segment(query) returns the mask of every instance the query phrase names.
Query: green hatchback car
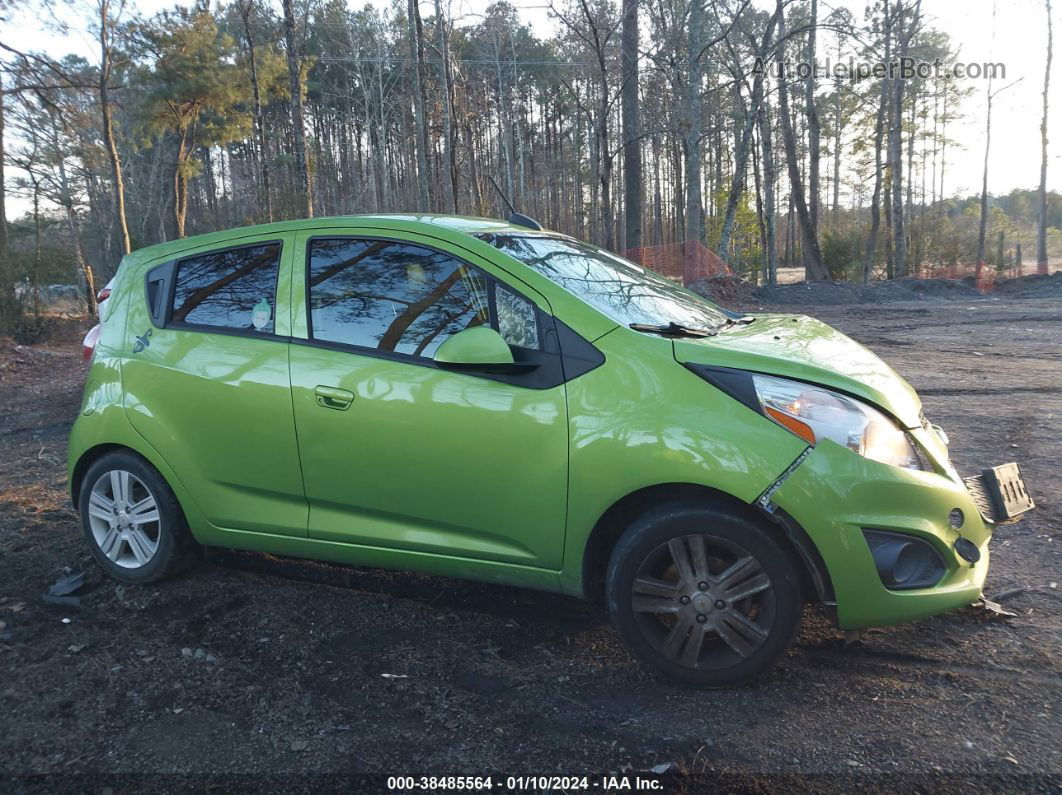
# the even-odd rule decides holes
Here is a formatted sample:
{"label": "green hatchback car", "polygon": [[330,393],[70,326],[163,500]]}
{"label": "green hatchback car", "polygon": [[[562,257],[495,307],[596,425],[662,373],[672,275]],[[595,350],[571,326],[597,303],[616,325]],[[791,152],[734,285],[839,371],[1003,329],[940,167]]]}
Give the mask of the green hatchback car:
{"label": "green hatchback car", "polygon": [[375,215],[294,221],[231,230],[152,246],[125,257],[101,307],[101,325],[86,339],[92,364],[69,445],[69,481],[91,551],[105,572],[126,583],[150,582],[177,571],[203,545],[440,574],[603,599],[619,635],[644,668],[671,681],[720,687],[748,680],[772,666],[793,642],[805,602],[823,603],[843,630],[904,622],[968,604],[981,594],[993,526],[1033,507],[1015,464],[994,467],[964,481],[949,462],[945,433],[925,420],[915,391],[874,353],[807,315],[733,313],[620,257],[515,216],[509,221],[429,215]]}

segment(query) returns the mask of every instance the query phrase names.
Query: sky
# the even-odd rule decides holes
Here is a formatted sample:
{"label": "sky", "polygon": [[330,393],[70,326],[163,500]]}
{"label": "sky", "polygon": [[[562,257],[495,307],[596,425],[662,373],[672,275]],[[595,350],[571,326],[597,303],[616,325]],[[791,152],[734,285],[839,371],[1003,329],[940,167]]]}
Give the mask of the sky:
{"label": "sky", "polygon": [[[993,103],[992,143],[989,164],[989,192],[1002,195],[1016,188],[1035,189],[1039,184],[1042,92],[1046,52],[1046,16],[1042,0],[922,0],[925,23],[948,33],[961,61],[1001,63],[1006,67],[1006,78],[995,83],[994,90],[1013,82],[1015,84],[997,95]],[[98,63],[97,47],[89,30],[93,15],[90,0],[70,0],[55,6],[45,15],[31,2],[11,20],[4,35],[25,49],[43,51],[55,57],[71,51]],[[952,124],[948,133],[958,144],[949,151],[946,193],[953,195],[971,195],[980,192],[985,140],[985,94],[987,79],[968,79],[976,93],[964,101],[964,118]],[[1062,1],[1053,3],[1055,54],[1052,72],[1052,104],[1049,128],[1048,188],[1062,192]],[[548,12],[548,0],[511,0],[525,21],[540,38],[552,35],[558,25]],[[474,22],[492,0],[449,0],[451,11],[458,24]],[[819,0],[820,16],[840,6],[848,9],[858,21],[863,18],[866,0]],[[176,4],[173,0],[129,0],[130,7],[147,16]],[[26,209],[12,196],[10,212],[19,213]],[[773,8],[773,0],[752,0],[757,7]],[[391,0],[368,0],[382,9],[391,6]],[[365,5],[361,0],[347,0],[353,8]]]}

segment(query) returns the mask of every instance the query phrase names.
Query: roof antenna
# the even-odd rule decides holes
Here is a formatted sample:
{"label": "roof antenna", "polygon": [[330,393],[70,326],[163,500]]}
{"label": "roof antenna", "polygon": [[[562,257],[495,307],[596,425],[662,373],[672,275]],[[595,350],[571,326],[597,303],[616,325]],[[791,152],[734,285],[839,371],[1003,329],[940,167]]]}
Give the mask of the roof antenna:
{"label": "roof antenna", "polygon": [[541,231],[542,227],[538,222],[528,216],[517,212],[514,206],[510,200],[498,185],[492,176],[488,174],[488,178],[493,186],[510,210],[511,214],[508,220],[510,224],[527,228],[537,231]]}

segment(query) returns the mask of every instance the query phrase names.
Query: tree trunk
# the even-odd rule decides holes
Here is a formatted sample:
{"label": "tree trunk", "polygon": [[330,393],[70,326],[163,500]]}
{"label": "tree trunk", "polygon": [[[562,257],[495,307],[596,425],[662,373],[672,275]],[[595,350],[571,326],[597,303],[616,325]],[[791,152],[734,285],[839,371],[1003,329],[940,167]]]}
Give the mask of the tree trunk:
{"label": "tree trunk", "polygon": [[1044,0],[1047,17],[1047,44],[1043,94],[1043,110],[1040,128],[1041,136],[1041,161],[1038,210],[1037,247],[1037,273],[1048,274],[1047,231],[1047,209],[1048,121],[1050,76],[1053,51],[1052,8],[1050,0]]}
{"label": "tree trunk", "polygon": [[661,174],[663,153],[660,143],[660,136],[654,135],[652,139],[653,179],[653,220],[652,239],[653,245],[660,245],[663,241],[663,202],[661,180]]}
{"label": "tree trunk", "polygon": [[913,204],[914,172],[913,168],[914,158],[914,146],[917,129],[917,111],[918,99],[917,95],[912,95],[909,110],[909,129],[906,142],[907,174],[905,193],[905,215],[909,224],[913,224]]}
{"label": "tree trunk", "polygon": [[[896,277],[904,277],[908,275],[907,249],[903,184],[903,150],[902,146],[903,122],[903,100],[906,82],[902,77],[894,80],[892,102],[892,121],[889,138],[890,170],[892,190],[893,268]],[[918,27],[920,18],[920,0],[915,0],[911,19],[907,26],[903,26],[902,5],[899,6],[899,45],[897,59],[901,64],[908,55],[910,42]]]}
{"label": "tree trunk", "polygon": [[638,0],[623,0],[622,49],[623,76],[622,97],[622,122],[624,141],[623,168],[624,172],[624,246],[626,250],[640,249],[642,245],[642,229],[643,207],[641,143],[639,129],[638,51],[639,37]]}
{"label": "tree trunk", "polygon": [[186,131],[182,130],[180,134],[174,172],[174,215],[176,227],[176,235],[178,239],[185,238],[185,226],[187,214],[188,191],[187,178],[185,172],[185,162],[188,156]]}
{"label": "tree trunk", "polygon": [[109,8],[109,0],[100,0],[100,31],[101,63],[99,77],[99,95],[101,108],[103,137],[111,167],[113,184],[116,220],[121,241],[123,255],[131,253],[131,243],[126,214],[124,185],[121,165],[114,136],[109,93],[109,83],[111,67],[111,22]]}
{"label": "tree trunk", "polygon": [[[419,79],[419,89],[421,108],[427,108],[428,104],[424,77],[426,73],[425,58],[425,40],[419,0],[414,0],[411,7],[416,33],[416,66]],[[425,168],[424,177],[428,198],[427,210],[431,210],[434,206],[433,201],[431,151],[429,140],[429,121],[425,112],[419,133],[419,140],[423,142],[425,155]]]}
{"label": "tree trunk", "polygon": [[992,102],[994,96],[991,90],[991,79],[987,93],[986,124],[986,136],[983,169],[982,189],[980,199],[980,214],[978,232],[977,265],[976,278],[979,285],[984,265],[988,204],[987,196],[989,155],[990,147]]}
{"label": "tree trunk", "polygon": [[888,139],[888,155],[891,190],[891,215],[893,262],[893,273],[896,278],[906,276],[906,239],[904,219],[904,208],[902,186],[903,177],[902,148],[902,100],[904,80],[896,79],[892,88],[891,107],[891,120]]}
{"label": "tree trunk", "polygon": [[97,309],[95,279],[92,267],[85,258],[80,239],[80,231],[75,212],[72,205],[68,204],[65,209],[68,225],[72,240],[76,264],[81,272],[85,282],[85,303],[88,316],[93,318],[97,316]]}
{"label": "tree trunk", "polygon": [[[205,190],[208,208],[212,217],[214,229],[217,230],[222,228],[217,196],[217,187],[214,169],[213,157],[211,153],[210,147],[203,147],[204,164],[203,175],[205,178]],[[222,157],[222,169],[224,166],[224,161]]]}
{"label": "tree trunk", "polygon": [[[758,70],[754,77],[750,101],[745,108],[746,116],[737,143],[733,166],[733,173],[717,253],[725,261],[730,262],[729,250],[733,227],[739,203],[745,187],[748,156],[751,148],[752,132],[760,115],[759,110],[763,100],[763,70]],[[765,57],[769,48],[777,19],[777,12],[769,20],[759,48],[756,54],[758,59]]]}
{"label": "tree trunk", "polygon": [[[782,43],[776,50],[776,57],[779,63],[778,86],[779,115],[790,180],[792,199],[800,226],[804,248],[805,278],[809,281],[829,281],[829,275],[824,266],[817,236],[812,224],[798,162],[795,137],[789,106],[787,76],[785,72],[785,47]],[[783,0],[778,0],[779,36],[783,43],[786,38]]]}
{"label": "tree trunk", "polygon": [[894,239],[891,233],[892,227],[892,184],[891,179],[884,183],[884,204],[885,228],[890,231],[885,237],[885,256],[886,278],[890,280],[895,277],[893,253],[893,243]]}
{"label": "tree trunk", "polygon": [[40,211],[40,186],[34,171],[28,170],[28,176],[32,186],[32,214],[34,229],[34,252],[33,263],[30,275],[31,296],[34,315],[39,316],[41,312],[40,269],[42,257],[42,229]]}
{"label": "tree trunk", "polygon": [[[817,239],[819,225],[820,185],[820,143],[821,127],[815,98],[816,82],[816,69],[810,68],[805,81],[805,99],[807,120],[809,165],[808,176],[808,209],[811,233]],[[811,0],[807,50],[807,63],[814,66],[816,54],[817,0]]]}
{"label": "tree trunk", "polygon": [[[880,228],[881,212],[881,197],[883,178],[882,147],[885,122],[890,94],[888,78],[882,76],[879,105],[876,114],[874,133],[874,148],[875,160],[874,183],[871,204],[871,227],[867,239],[863,257],[862,267],[863,283],[868,284],[876,257],[878,236]],[[891,21],[889,4],[886,0],[884,7],[885,63],[890,61]]]}
{"label": "tree trunk", "polygon": [[775,216],[775,200],[776,168],[774,157],[772,137],[768,106],[764,102],[759,109],[759,126],[760,144],[762,151],[764,192],[764,216],[766,260],[767,266],[767,283],[773,286],[777,283],[777,272],[778,264]]}
{"label": "tree trunk", "polygon": [[312,218],[314,214],[312,191],[307,157],[303,105],[301,72],[296,45],[295,24],[293,0],[283,0],[284,31],[291,95],[291,108],[296,177],[303,204],[304,213],[307,218]]}
{"label": "tree trunk", "polygon": [[445,28],[445,23],[442,13],[441,0],[435,0],[436,44],[440,60],[440,73],[442,120],[442,156],[443,164],[441,168],[445,212],[456,212],[456,195],[453,168],[452,150],[451,89],[450,82],[448,50],[448,39]]}
{"label": "tree trunk", "polygon": [[254,42],[251,34],[250,15],[253,8],[253,0],[240,0],[238,8],[243,24],[248,49],[250,77],[253,97],[253,114],[254,131],[258,140],[262,186],[266,220],[271,223],[274,219],[274,214],[270,181],[269,160],[257,68]]}
{"label": "tree trunk", "polygon": [[465,134],[466,148],[468,152],[470,169],[470,180],[472,192],[472,199],[474,206],[473,213],[477,215],[484,215],[486,211],[483,205],[483,199],[481,189],[478,160],[476,152],[472,122],[470,118],[465,123]]}
{"label": "tree trunk", "polygon": [[[766,255],[767,250],[766,237],[766,230],[764,214],[763,188],[761,170],[761,159],[759,155],[760,149],[755,135],[752,142],[752,162],[755,193],[756,213],[761,251],[761,269],[754,283],[767,283],[769,279],[768,274],[769,268]],[[750,267],[749,269],[750,275],[757,272]]]}
{"label": "tree trunk", "polygon": [[701,150],[702,100],[702,63],[700,55],[704,28],[704,0],[692,0],[687,41],[689,59],[688,70],[688,93],[685,114],[685,144],[684,149],[685,163],[684,174],[686,186],[684,272],[684,280],[687,284],[696,278],[698,245],[703,241]]}
{"label": "tree trunk", "polygon": [[425,212],[430,211],[429,182],[429,175],[427,163],[427,151],[428,147],[426,134],[423,83],[421,68],[423,51],[420,42],[417,5],[420,0],[408,0],[408,29],[411,65],[413,73],[414,95],[414,114],[416,161],[417,172],[416,177],[418,210]]}
{"label": "tree trunk", "polygon": [[[87,264],[81,244],[79,227],[74,209],[74,205],[67,174],[66,164],[61,142],[61,136],[65,128],[56,105],[49,107],[50,137],[49,143],[58,178],[56,194],[51,197],[64,209],[70,234],[75,261],[84,280],[84,289],[82,297],[88,318],[97,315],[94,280],[92,270]],[[36,200],[36,181],[34,182]]]}
{"label": "tree trunk", "polygon": [[[839,197],[842,139],[842,115],[841,92],[841,82],[839,78],[835,83],[834,126],[833,178],[831,212],[833,222],[836,226],[839,216]],[[838,43],[838,61],[840,61],[840,43]]]}
{"label": "tree trunk", "polygon": [[607,121],[607,110],[603,107],[600,112],[602,121],[598,126],[598,151],[601,164],[599,174],[600,193],[601,199],[600,212],[603,223],[603,247],[612,251],[616,250],[615,231],[615,222],[612,198],[613,155],[609,149],[609,141]]}
{"label": "tree trunk", "polygon": [[947,126],[948,118],[947,114],[948,98],[948,87],[946,83],[942,100],[940,142],[941,149],[940,154],[940,181],[938,194],[942,203],[945,197],[944,189],[945,185],[946,160],[947,142]]}
{"label": "tree trunk", "polygon": [[782,263],[784,267],[788,268],[792,265],[793,233],[793,199],[791,191],[790,193],[787,202],[785,240]]}
{"label": "tree trunk", "polygon": [[4,77],[0,74],[0,263],[6,253],[8,242],[8,233],[6,215],[6,187],[5,178],[4,123],[4,104],[5,94],[2,82]]}

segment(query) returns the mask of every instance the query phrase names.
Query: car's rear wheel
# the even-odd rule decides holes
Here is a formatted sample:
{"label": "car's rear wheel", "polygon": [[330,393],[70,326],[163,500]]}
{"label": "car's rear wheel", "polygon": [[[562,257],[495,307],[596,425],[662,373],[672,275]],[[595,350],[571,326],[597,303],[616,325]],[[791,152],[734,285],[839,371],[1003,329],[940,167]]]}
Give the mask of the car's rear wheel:
{"label": "car's rear wheel", "polygon": [[682,684],[718,688],[745,682],[771,668],[790,646],[800,623],[802,600],[797,572],[787,553],[752,519],[726,506],[684,503],[665,506],[641,517],[628,528],[612,552],[606,582],[607,607],[620,636],[644,668],[665,679]]}
{"label": "car's rear wheel", "polygon": [[196,547],[176,497],[156,470],[135,454],[114,451],[102,457],[89,468],[82,483],[79,508],[83,529],[90,548],[99,565],[114,578],[126,583],[144,583],[157,580],[176,572],[190,560]]}

